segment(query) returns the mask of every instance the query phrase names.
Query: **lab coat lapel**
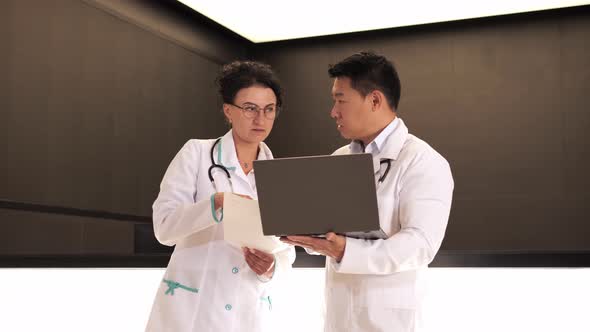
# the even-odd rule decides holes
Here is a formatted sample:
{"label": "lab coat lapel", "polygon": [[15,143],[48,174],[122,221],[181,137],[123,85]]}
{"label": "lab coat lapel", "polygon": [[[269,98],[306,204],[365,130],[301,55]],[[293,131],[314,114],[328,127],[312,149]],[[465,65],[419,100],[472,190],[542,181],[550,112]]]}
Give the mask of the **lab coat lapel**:
{"label": "lab coat lapel", "polygon": [[398,118],[399,122],[394,130],[385,141],[379,154],[379,159],[381,160],[386,159],[397,160],[400,152],[404,145],[408,135],[408,129],[401,118]]}
{"label": "lab coat lapel", "polygon": [[380,172],[381,168],[381,160],[396,160],[407,138],[408,134],[408,129],[401,118],[398,118],[398,123],[391,134],[387,137],[378,154],[373,156],[373,160],[374,172],[376,174]]}
{"label": "lab coat lapel", "polygon": [[217,160],[217,162],[223,164],[227,168],[230,173],[232,178],[233,187],[234,193],[240,193],[245,194],[250,192],[250,187],[249,182],[240,165],[237,157],[233,135],[232,129],[222,137],[222,142],[221,161]]}
{"label": "lab coat lapel", "polygon": [[[219,151],[216,159],[217,163],[224,165],[228,170],[234,179],[234,186],[236,186],[236,181],[239,181],[243,184],[239,187],[251,188],[248,180],[239,163],[236,153],[232,130],[230,130],[222,137],[221,146],[222,147],[220,161],[219,158]],[[261,142],[258,156],[258,160],[273,159],[272,153],[265,143]],[[237,187],[233,189],[236,190]]]}
{"label": "lab coat lapel", "polygon": [[235,148],[232,131],[231,129],[222,137],[221,144],[221,149],[218,149],[217,154],[215,157],[216,162],[226,167],[233,175],[236,171],[239,166],[239,164],[235,150]]}

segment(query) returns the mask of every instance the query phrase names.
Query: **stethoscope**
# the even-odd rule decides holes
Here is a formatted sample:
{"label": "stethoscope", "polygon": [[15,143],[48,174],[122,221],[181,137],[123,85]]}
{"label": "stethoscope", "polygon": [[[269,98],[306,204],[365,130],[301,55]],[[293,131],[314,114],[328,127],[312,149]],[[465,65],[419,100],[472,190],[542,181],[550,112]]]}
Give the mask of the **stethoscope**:
{"label": "stethoscope", "polygon": [[[382,159],[380,162],[380,168],[384,163],[388,165],[387,166],[385,172],[378,178],[378,182],[379,184],[383,182],[387,176],[389,171],[391,167],[391,159]],[[365,147],[363,143],[361,142],[360,142],[362,149],[363,152],[365,152]]]}
{"label": "stethoscope", "polygon": [[385,172],[379,177],[378,182],[381,183],[384,181],[391,167],[391,159],[384,159],[380,161],[380,166],[386,163],[387,165]]}
{"label": "stethoscope", "polygon": [[[230,173],[228,169],[224,166],[215,162],[214,157],[214,152],[215,148],[221,141],[222,137],[219,137],[214,143],[210,150],[211,165],[208,170],[208,176],[212,184],[217,192],[217,187],[215,183],[215,180],[213,176],[213,170],[217,168],[222,170],[226,175],[230,185],[231,192],[233,192],[233,185]],[[219,146],[218,151],[218,160],[221,161],[221,146]]]}

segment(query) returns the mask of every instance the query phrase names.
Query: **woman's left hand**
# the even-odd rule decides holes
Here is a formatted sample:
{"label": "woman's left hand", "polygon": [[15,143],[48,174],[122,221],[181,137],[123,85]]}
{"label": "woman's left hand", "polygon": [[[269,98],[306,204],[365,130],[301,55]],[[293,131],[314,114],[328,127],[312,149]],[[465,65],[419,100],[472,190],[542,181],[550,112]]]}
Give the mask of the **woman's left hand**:
{"label": "woman's left hand", "polygon": [[274,255],[258,250],[245,247],[244,246],[243,251],[245,259],[248,265],[257,275],[266,277],[271,278],[274,272]]}

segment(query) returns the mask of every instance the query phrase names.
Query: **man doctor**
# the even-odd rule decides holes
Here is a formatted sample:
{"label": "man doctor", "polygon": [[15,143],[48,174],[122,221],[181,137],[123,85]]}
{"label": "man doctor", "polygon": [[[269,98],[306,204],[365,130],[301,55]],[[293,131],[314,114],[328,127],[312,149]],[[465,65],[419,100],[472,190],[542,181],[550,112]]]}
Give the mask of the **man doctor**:
{"label": "man doctor", "polygon": [[333,81],[332,94],[334,105],[330,113],[343,137],[352,140],[349,144],[337,150],[333,154],[372,153],[381,227],[387,235],[387,239],[364,240],[328,233],[325,239],[303,236],[287,236],[283,241],[326,256],[326,307],[325,332],[362,331],[418,331],[422,325],[421,304],[424,293],[424,274],[441,246],[450,212],[454,184],[448,161],[424,141],[411,134],[397,112],[401,89],[399,77],[392,63],[384,57],[368,52],[362,52],[351,56],[330,67],[329,74]]}

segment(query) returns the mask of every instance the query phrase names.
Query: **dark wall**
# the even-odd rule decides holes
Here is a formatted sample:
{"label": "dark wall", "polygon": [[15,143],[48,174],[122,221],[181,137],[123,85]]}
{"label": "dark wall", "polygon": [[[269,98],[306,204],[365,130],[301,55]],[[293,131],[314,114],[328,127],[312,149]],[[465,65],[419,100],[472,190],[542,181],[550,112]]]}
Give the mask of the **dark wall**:
{"label": "dark wall", "polygon": [[[403,85],[400,113],[412,133],[426,140],[451,162],[456,184],[454,204],[443,250],[589,250],[589,213],[590,158],[586,152],[590,126],[589,103],[586,93],[590,84],[590,11],[588,7],[531,14],[265,44],[253,46],[172,0],[149,1],[81,0],[0,0],[0,199],[149,216],[161,177],[174,154],[188,138],[215,137],[225,132],[213,81],[220,64],[245,55],[270,62],[278,72],[286,88],[286,107],[267,142],[277,157],[328,154],[344,143],[329,116],[331,80],[327,77],[327,66],[358,50],[372,49],[395,60]],[[133,254],[135,233],[153,241],[148,228],[136,229],[129,223],[0,209],[0,254]]]}
{"label": "dark wall", "polygon": [[[0,3],[1,39],[0,47],[0,199],[141,215],[151,215],[151,205],[157,194],[160,180],[170,160],[188,138],[218,137],[227,130],[221,115],[214,82],[220,64],[245,54],[245,42],[225,32],[217,30],[171,1],[90,1],[70,0],[36,1],[8,0]],[[106,221],[0,209],[0,254],[35,253],[131,253],[133,249],[133,224]]]}
{"label": "dark wall", "polygon": [[587,96],[590,85],[590,11],[585,8],[373,32],[257,45],[257,56],[273,65],[280,74],[286,89],[286,109],[277,123],[269,142],[277,157],[328,154],[346,142],[340,138],[329,115],[332,104],[330,96],[331,82],[327,74],[328,66],[357,51],[370,49],[385,55],[394,61],[401,76],[402,94],[399,112],[413,134],[425,140],[446,157],[451,165],[456,184],[453,207],[443,250],[590,250],[590,190],[590,157],[586,151],[590,139],[590,102]]}

